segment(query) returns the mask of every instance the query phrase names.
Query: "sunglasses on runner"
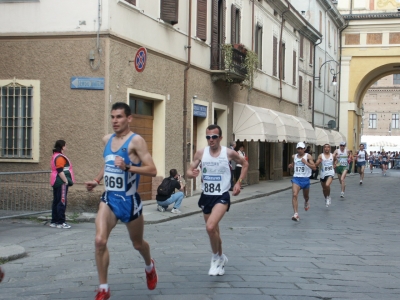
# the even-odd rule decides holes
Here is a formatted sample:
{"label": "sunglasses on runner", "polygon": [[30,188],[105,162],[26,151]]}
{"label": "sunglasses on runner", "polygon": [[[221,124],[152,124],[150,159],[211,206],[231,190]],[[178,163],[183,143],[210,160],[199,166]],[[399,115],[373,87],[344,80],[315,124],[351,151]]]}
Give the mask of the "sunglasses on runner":
{"label": "sunglasses on runner", "polygon": [[213,139],[213,140],[218,138],[220,136],[218,135],[206,135],[206,139],[208,140]]}

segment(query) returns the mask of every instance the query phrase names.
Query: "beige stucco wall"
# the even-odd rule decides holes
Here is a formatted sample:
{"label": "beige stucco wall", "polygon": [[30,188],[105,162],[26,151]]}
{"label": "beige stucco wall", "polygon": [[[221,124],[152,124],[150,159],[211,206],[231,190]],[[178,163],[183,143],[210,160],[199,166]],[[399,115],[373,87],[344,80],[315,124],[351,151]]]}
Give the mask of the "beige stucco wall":
{"label": "beige stucco wall", "polygon": [[[132,61],[139,45],[111,36],[102,36],[100,40],[102,51],[101,63],[98,70],[93,70],[89,64],[88,53],[94,48],[96,41],[94,36],[73,37],[50,36],[45,38],[30,38],[2,39],[0,45],[0,80],[13,78],[39,80],[41,92],[40,121],[40,157],[38,163],[0,163],[1,171],[21,171],[50,170],[49,162],[56,139],[63,139],[67,141],[67,155],[73,163],[77,182],[69,191],[69,206],[71,210],[95,211],[102,188],[100,186],[94,194],[86,192],[83,182],[93,179],[102,166],[102,154],[104,146],[101,141],[102,136],[112,131],[109,118],[111,105],[118,101],[127,101],[127,95],[133,90],[148,95],[155,95],[157,103],[164,102],[157,109],[166,115],[164,121],[165,141],[154,139],[153,148],[157,148],[157,159],[164,162],[158,165],[157,177],[153,179],[153,198],[156,198],[154,189],[164,176],[168,176],[169,170],[175,167],[181,174],[185,172],[182,160],[184,71],[186,63],[149,50],[145,72],[141,73],[136,72]],[[187,142],[192,140],[192,97],[196,94],[198,99],[209,105],[207,124],[213,123],[213,107],[225,110],[224,116],[227,129],[222,144],[227,146],[232,138],[233,106],[234,101],[264,107],[289,114],[297,115],[297,104],[284,100],[280,102],[277,98],[255,89],[249,91],[245,88],[219,81],[213,83],[210,71],[192,66],[188,73],[188,83]],[[70,88],[70,80],[72,76],[105,77],[105,90],[79,90]],[[258,182],[258,142],[251,142],[248,151],[250,165],[247,183],[253,184]],[[270,177],[277,180],[282,179],[282,145],[278,144],[273,147]],[[205,132],[198,132],[199,139],[204,137]],[[156,124],[154,130],[160,130],[160,124]],[[99,61],[97,54],[95,64]]]}

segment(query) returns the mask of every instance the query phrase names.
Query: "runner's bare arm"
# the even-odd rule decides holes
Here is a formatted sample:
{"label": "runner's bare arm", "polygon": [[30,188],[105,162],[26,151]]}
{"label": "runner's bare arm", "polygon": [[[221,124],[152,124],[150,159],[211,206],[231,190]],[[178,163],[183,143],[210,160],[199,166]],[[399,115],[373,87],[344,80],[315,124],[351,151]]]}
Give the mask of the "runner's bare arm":
{"label": "runner's bare arm", "polygon": [[292,155],[292,157],[291,161],[292,161],[288,166],[288,168],[292,169],[294,166],[294,155]]}
{"label": "runner's bare arm", "polygon": [[322,155],[321,153],[318,157],[316,162],[315,163],[315,167],[318,167],[319,165],[322,161]]}
{"label": "runner's bare arm", "polygon": [[199,165],[201,161],[202,155],[203,157],[204,148],[199,150],[195,153],[193,160],[190,164],[188,170],[187,168],[186,174],[188,178],[194,178],[198,176],[200,172],[198,168]]}
{"label": "runner's bare arm", "polygon": [[147,176],[155,177],[157,174],[157,170],[154,163],[153,159],[148,150],[147,145],[143,137],[137,135],[132,138],[129,147],[129,151],[133,150],[134,154],[138,157],[141,162],[141,166],[130,166],[129,172]]}
{"label": "runner's bare arm", "polygon": [[316,167],[312,157],[310,154],[307,154],[307,161],[304,163],[308,166],[313,170],[315,171],[316,169]]}

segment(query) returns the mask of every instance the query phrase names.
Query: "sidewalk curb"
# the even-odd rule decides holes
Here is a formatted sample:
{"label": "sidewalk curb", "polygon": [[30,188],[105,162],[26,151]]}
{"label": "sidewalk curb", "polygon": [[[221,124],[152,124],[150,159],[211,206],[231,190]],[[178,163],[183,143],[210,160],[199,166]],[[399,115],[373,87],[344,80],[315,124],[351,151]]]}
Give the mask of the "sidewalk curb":
{"label": "sidewalk curb", "polygon": [[27,254],[25,250],[26,249],[22,247],[17,245],[10,245],[8,246],[0,246],[0,264],[5,262],[14,260],[27,256]]}

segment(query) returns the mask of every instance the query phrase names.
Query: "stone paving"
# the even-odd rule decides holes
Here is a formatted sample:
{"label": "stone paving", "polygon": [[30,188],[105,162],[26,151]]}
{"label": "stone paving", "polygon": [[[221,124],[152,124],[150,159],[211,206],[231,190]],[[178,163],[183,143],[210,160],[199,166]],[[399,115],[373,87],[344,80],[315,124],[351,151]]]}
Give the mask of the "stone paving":
{"label": "stone paving", "polygon": [[[291,191],[287,190],[268,196],[234,204],[224,218],[220,226],[222,235],[224,252],[229,259],[224,276],[214,277],[207,276],[211,255],[210,248],[201,213],[145,226],[145,238],[150,244],[159,274],[159,283],[155,291],[149,291],[146,286],[143,260],[132,247],[124,224],[118,224],[111,234],[109,248],[111,255],[109,273],[109,282],[112,294],[111,299],[191,300],[216,299],[239,300],[286,299],[400,299],[400,252],[398,207],[400,171],[390,169],[388,177],[383,177],[376,170],[374,174],[367,173],[363,185],[359,185],[358,175],[348,176],[345,198],[340,200],[340,189],[337,179],[332,184],[332,206],[326,209],[319,183],[311,185],[310,210],[306,212],[302,208],[304,200],[300,197],[300,222],[292,222]],[[5,220],[0,223],[0,239],[25,248],[28,256],[3,264],[6,276],[0,287],[0,299],[93,299],[98,282],[94,256],[94,223],[76,223],[70,231],[45,227],[41,224],[25,220]]]}

